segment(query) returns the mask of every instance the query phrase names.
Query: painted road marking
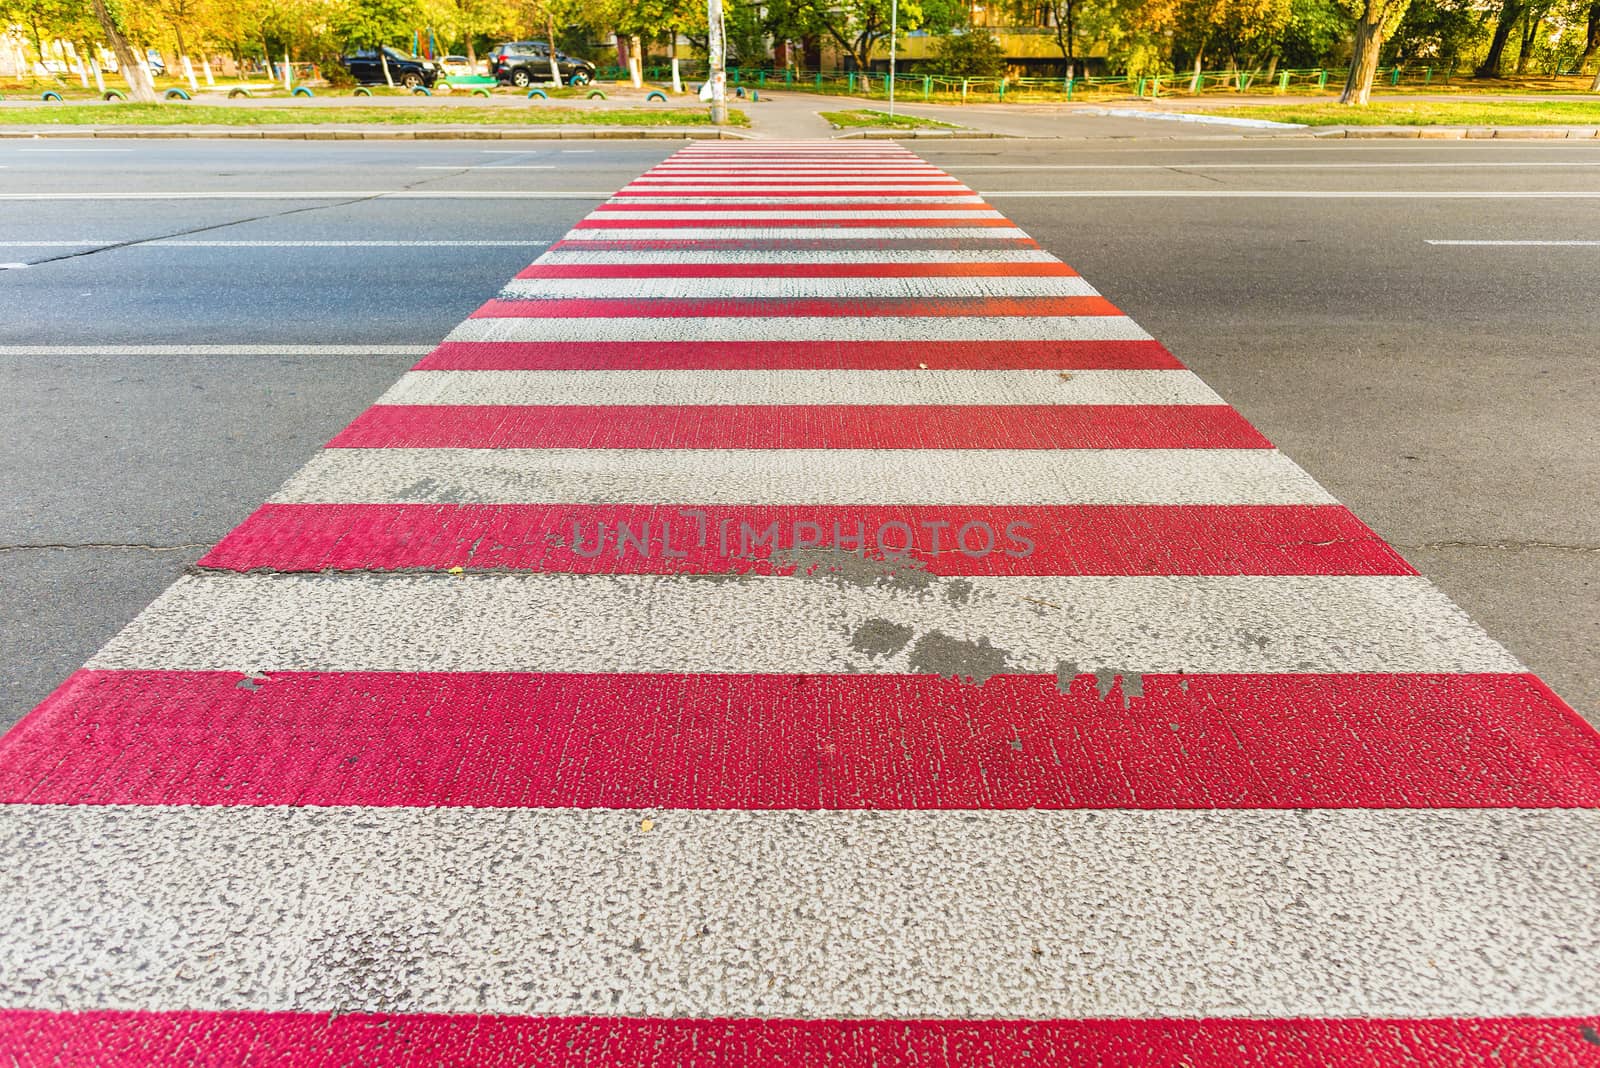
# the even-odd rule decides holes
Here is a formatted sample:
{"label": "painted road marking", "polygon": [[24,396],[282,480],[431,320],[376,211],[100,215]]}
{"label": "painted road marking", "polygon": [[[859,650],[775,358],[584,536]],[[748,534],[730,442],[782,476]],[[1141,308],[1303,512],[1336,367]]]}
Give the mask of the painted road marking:
{"label": "painted road marking", "polygon": [[154,247],[201,248],[294,248],[313,247],[380,248],[403,247],[453,247],[470,248],[493,247],[546,247],[549,241],[467,240],[394,240],[338,241],[300,240],[289,241],[263,240],[214,241],[155,238],[126,238],[118,239],[71,241],[0,241],[0,247],[62,247],[117,246],[128,249]]}
{"label": "painted road marking", "polygon": [[[603,673],[922,674],[947,636],[984,636],[995,653],[972,671],[1055,676],[1063,664],[1109,665],[1131,674],[1185,672],[1203,666],[1207,673],[1519,673],[1523,667],[1424,579],[1412,576],[973,576],[960,580],[958,598],[941,589],[860,586],[819,575],[769,576],[749,584],[708,582],[698,575],[534,575],[267,576],[235,574],[183,577],[90,660],[93,670],[507,671]],[[893,633],[895,649],[875,647],[864,636]]]}
{"label": "painted road marking", "polygon": [[[1003,198],[1163,199],[1403,199],[1426,200],[1575,200],[1600,199],[1600,190],[1533,191],[1519,190],[1344,190],[1171,189],[1167,190],[989,190],[978,193],[986,199]],[[0,201],[149,201],[172,200],[497,200],[544,199],[610,200],[612,191],[440,190],[299,191],[295,190],[243,191],[195,191],[177,192],[118,192],[0,193]],[[806,235],[775,232],[772,236],[783,239]],[[887,236],[868,232],[860,237]]]}
{"label": "painted road marking", "polygon": [[261,345],[189,345],[185,344],[139,345],[110,344],[89,346],[70,346],[0,345],[0,356],[101,356],[105,355],[138,356],[421,356],[430,352],[431,346],[382,344],[365,345],[283,344]]}
{"label": "painted road marking", "polygon": [[1084,370],[1066,377],[1049,370],[835,370],[824,378],[809,370],[651,371],[619,370],[583,371],[423,371],[405,373],[377,402],[381,405],[523,405],[527,404],[715,406],[726,405],[858,406],[866,405],[1215,405],[1222,400],[1192,372],[1175,370]]}
{"label": "painted road marking", "polygon": [[1527,247],[1593,247],[1600,246],[1600,240],[1428,240],[1426,244],[1440,246]]}
{"label": "painted road marking", "polygon": [[[1131,321],[1013,226],[911,224],[964,188],[896,144],[691,145],[607,202],[431,351],[388,391],[0,743],[0,935],[0,1034],[0,1047],[38,1061],[295,1059],[386,1065],[453,1057],[571,1063],[1021,1065],[1075,1062],[1581,1063],[1600,1024],[1600,905],[1600,736],[1402,559]],[[310,353],[294,346],[157,348],[161,351]],[[626,219],[625,204],[683,215]]]}
{"label": "painted road marking", "polygon": [[[450,498],[507,503],[593,503],[816,504],[1312,504],[1333,503],[1328,493],[1280,453],[1265,449],[1075,450],[1068,456],[1052,450],[940,449],[928,453],[913,470],[897,452],[875,449],[468,449],[327,449],[287,482],[271,500],[280,503],[450,503]],[[441,483],[433,473],[449,468],[449,482]]]}
{"label": "painted road marking", "polygon": [[[262,1005],[314,1013],[351,997],[342,955],[416,953],[372,946],[372,923],[426,940],[425,969],[385,981],[386,1011],[713,1017],[1236,1017],[1304,1017],[1574,1014],[1591,1011],[1600,981],[1589,966],[1600,950],[1592,919],[1600,901],[1588,862],[1600,840],[1596,811],[740,812],[541,809],[169,808],[10,806],[0,813],[0,842],[35,873],[0,904],[19,958],[94,967],[84,985],[59,964],[42,977],[7,970],[0,996],[29,1005],[75,1004],[86,995],[164,1010],[228,1011]],[[576,934],[609,931],[630,961],[618,986],[618,966]],[[218,907],[216,884],[222,873],[256,908]],[[377,899],[361,916],[349,913],[352,886]],[[213,981],[198,989],[188,974],[201,959]],[[826,934],[849,916],[847,942]],[[305,951],[308,923],[327,931]],[[539,953],[505,953],[507,945],[540,946]],[[642,837],[642,818],[661,829]]]}

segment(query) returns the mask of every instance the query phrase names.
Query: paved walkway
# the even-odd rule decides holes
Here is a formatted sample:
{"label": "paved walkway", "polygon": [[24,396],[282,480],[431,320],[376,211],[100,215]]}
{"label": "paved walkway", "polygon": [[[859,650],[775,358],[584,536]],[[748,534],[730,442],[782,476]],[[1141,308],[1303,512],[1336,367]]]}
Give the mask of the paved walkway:
{"label": "paved walkway", "polygon": [[965,186],[895,145],[688,146],[605,203],[457,329],[0,743],[0,1048],[22,1063],[578,1064],[1580,1063],[1595,1056],[1600,998],[1600,738],[1386,545],[1118,309]]}

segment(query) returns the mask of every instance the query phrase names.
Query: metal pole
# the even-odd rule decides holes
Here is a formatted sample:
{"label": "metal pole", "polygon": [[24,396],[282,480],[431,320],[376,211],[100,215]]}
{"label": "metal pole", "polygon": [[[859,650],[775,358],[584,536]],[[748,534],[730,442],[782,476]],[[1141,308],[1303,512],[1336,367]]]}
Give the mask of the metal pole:
{"label": "metal pole", "polygon": [[721,0],[708,0],[708,23],[709,79],[711,90],[710,110],[713,124],[718,126],[725,125],[727,121],[725,59],[725,47],[722,5]]}
{"label": "metal pole", "polygon": [[889,66],[889,86],[888,101],[889,115],[892,119],[895,114],[895,96],[896,50],[898,0],[892,0],[891,9],[891,32]]}

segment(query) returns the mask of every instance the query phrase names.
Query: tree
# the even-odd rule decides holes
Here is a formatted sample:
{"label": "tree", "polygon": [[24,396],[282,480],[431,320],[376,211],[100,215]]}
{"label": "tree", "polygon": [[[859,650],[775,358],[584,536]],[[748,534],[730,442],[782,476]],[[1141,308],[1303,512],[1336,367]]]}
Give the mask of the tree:
{"label": "tree", "polygon": [[1475,73],[1478,78],[1501,78],[1503,68],[1505,47],[1516,24],[1521,17],[1526,6],[1525,0],[1503,0],[1495,30],[1486,57]]}
{"label": "tree", "polygon": [[122,29],[122,15],[117,0],[91,0],[92,9],[106,39],[112,48],[123,76],[129,87],[130,97],[135,103],[157,103],[158,99],[153,82],[145,66],[139,62]]}
{"label": "tree", "polygon": [[1397,29],[1411,0],[1343,0],[1356,19],[1353,50],[1347,82],[1339,99],[1340,104],[1362,106],[1368,105],[1384,39]]}
{"label": "tree", "polygon": [[[786,39],[820,36],[831,38],[851,58],[858,69],[868,70],[876,47],[889,36],[891,21],[891,0],[776,0],[768,9],[768,25],[774,35]],[[925,21],[920,0],[902,0],[899,4],[899,27],[903,30],[919,29]]]}
{"label": "tree", "polygon": [[932,68],[938,74],[953,78],[997,78],[1005,71],[1005,51],[987,29],[970,27],[962,31],[948,34],[938,38],[933,49]]}
{"label": "tree", "polygon": [[[1587,29],[1584,48],[1575,68],[1581,72],[1600,50],[1600,0],[1594,0],[1588,8],[1587,17]],[[1600,92],[1600,70],[1597,70],[1597,79],[1594,89]]]}

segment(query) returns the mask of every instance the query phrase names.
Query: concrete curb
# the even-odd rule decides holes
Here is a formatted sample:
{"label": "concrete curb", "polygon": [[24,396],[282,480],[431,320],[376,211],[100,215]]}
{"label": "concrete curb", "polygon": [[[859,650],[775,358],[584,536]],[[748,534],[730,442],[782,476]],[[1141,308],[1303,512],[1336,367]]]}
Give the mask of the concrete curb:
{"label": "concrete curb", "polygon": [[1318,138],[1380,139],[1400,138],[1423,139],[1591,139],[1600,137],[1600,128],[1550,126],[1498,127],[1394,126],[1308,127],[1307,135]]}
{"label": "concrete curb", "polygon": [[607,139],[693,140],[712,139],[745,140],[751,138],[750,132],[689,127],[679,128],[633,128],[611,127],[583,128],[451,127],[394,129],[382,127],[251,128],[231,127],[154,127],[124,126],[112,127],[74,126],[39,129],[0,128],[0,139],[71,138],[131,139],[260,139],[283,140],[584,140]]}

